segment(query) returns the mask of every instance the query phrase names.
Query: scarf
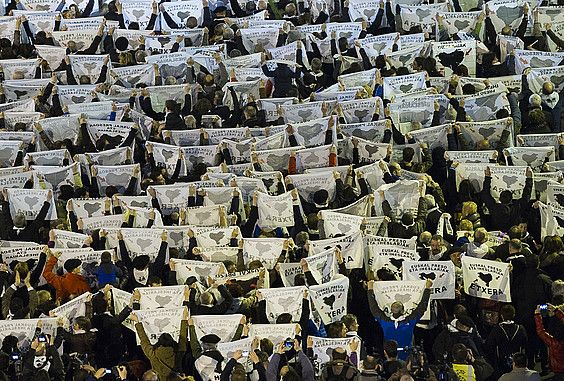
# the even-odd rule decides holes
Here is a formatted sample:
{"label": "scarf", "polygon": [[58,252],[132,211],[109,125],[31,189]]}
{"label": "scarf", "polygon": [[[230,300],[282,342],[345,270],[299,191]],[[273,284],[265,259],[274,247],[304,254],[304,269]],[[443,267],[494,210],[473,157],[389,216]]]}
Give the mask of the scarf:
{"label": "scarf", "polygon": [[133,272],[134,278],[137,282],[141,284],[146,285],[148,280],[149,274],[149,269],[147,268],[143,270],[142,270],[133,269]]}

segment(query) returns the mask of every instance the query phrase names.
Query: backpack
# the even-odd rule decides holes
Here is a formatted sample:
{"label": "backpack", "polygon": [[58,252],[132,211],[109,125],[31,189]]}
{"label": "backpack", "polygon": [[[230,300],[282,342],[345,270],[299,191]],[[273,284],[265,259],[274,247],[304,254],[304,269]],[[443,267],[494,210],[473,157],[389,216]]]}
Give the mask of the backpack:
{"label": "backpack", "polygon": [[510,345],[521,329],[521,325],[513,323],[512,324],[515,328],[514,332],[508,332],[501,323],[499,326],[503,333],[506,339],[506,344],[502,347],[497,347],[496,350],[499,363],[498,365],[503,368],[504,371],[507,372],[511,371],[513,362],[512,359],[512,353],[504,353],[507,352],[511,352]]}
{"label": "backpack", "polygon": [[[323,365],[321,376],[321,380],[326,381],[343,381],[358,380],[359,370],[355,367],[351,363],[343,361],[332,361]],[[335,374],[333,367],[335,366],[342,366],[343,368],[339,374]]]}

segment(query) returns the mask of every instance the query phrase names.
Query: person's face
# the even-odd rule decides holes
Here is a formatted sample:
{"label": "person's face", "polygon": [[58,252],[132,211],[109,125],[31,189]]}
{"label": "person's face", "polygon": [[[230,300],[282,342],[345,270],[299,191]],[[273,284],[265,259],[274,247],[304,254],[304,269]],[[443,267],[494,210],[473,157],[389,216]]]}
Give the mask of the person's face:
{"label": "person's face", "polygon": [[162,283],[158,282],[160,283],[152,283],[151,282],[150,287],[161,287],[162,285]]}
{"label": "person's face", "polygon": [[431,240],[430,247],[431,245],[431,250],[433,254],[437,254],[439,253],[441,249],[441,245],[439,241],[437,240]]}
{"label": "person's face", "polygon": [[403,304],[399,302],[394,302],[391,306],[391,311],[394,316],[400,316],[403,314],[404,310]]}
{"label": "person's face", "polygon": [[451,260],[455,266],[460,268],[461,266],[461,254],[459,253],[452,253],[450,257],[451,259]]}

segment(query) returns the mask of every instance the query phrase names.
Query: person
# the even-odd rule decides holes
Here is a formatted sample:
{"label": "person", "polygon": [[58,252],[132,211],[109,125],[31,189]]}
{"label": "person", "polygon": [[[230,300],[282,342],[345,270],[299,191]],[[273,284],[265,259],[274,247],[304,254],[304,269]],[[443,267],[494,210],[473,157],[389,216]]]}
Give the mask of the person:
{"label": "person", "polygon": [[178,343],[174,340],[170,333],[166,332],[161,333],[156,343],[152,345],[146,333],[142,322],[140,322],[138,317],[134,312],[129,316],[130,320],[135,324],[135,328],[140,340],[143,352],[150,362],[153,369],[160,379],[166,379],[170,374],[178,371],[183,356],[187,349],[188,311],[185,307],[181,322],[180,334]]}
{"label": "person", "polygon": [[339,347],[333,349],[331,356],[331,361],[323,365],[321,376],[321,380],[328,381],[337,379],[342,380],[355,380],[358,378],[359,372],[357,368],[349,361],[346,349]]}
{"label": "person", "polygon": [[49,251],[48,255],[49,257],[43,271],[43,276],[49,284],[55,288],[57,301],[64,303],[70,299],[91,291],[90,287],[85,277],[81,273],[81,269],[82,261],[78,259],[74,258],[67,259],[63,265],[66,272],[64,275],[58,275],[53,272],[54,267],[61,255],[61,251]]}
{"label": "person", "polygon": [[382,366],[383,371],[383,375],[386,379],[390,377],[400,369],[404,368],[406,364],[405,361],[398,359],[398,345],[396,341],[392,340],[388,340],[384,342],[384,352],[385,360]]}
{"label": "person", "polygon": [[453,346],[452,353],[452,367],[454,371],[460,379],[479,381],[484,381],[490,376],[491,376],[494,370],[485,360],[475,357],[473,352],[463,344],[458,343]]}
{"label": "person", "polygon": [[[563,351],[564,342],[562,339],[556,338],[545,330],[541,313],[541,308],[539,304],[535,310],[534,316],[536,329],[536,333],[542,342],[548,346],[549,352],[549,361],[551,370],[555,375],[555,379],[561,379],[564,375],[564,349]],[[561,322],[564,320],[564,314],[561,309],[547,303],[547,309],[554,314],[557,319]]]}
{"label": "person", "polygon": [[[375,299],[374,290],[374,280],[368,281],[368,299],[371,312],[375,320],[381,325],[384,332],[384,336],[385,340],[395,340],[399,347],[407,347],[412,343],[413,333],[416,324],[421,318],[427,308],[430,296],[430,289],[433,283],[431,279],[427,279],[425,285],[425,289],[421,298],[416,307],[407,315],[404,306],[401,302],[394,302],[390,307],[389,314],[382,310]],[[399,358],[405,360],[407,356],[406,354],[400,354]]]}
{"label": "person", "polygon": [[[502,321],[491,330],[486,340],[485,345],[489,353],[488,357],[492,360],[492,364],[498,374],[509,372],[513,360],[513,366],[515,366],[514,360],[516,354],[522,354],[527,346],[527,333],[523,326],[514,322],[515,314],[515,308],[511,305],[504,305],[500,311]],[[520,355],[519,358],[523,357]]]}
{"label": "person", "polygon": [[497,230],[507,232],[516,221],[520,222],[523,218],[523,213],[527,206],[529,199],[530,201],[533,184],[533,173],[531,169],[527,167],[525,185],[520,199],[514,201],[512,192],[509,190],[503,190],[500,194],[500,202],[496,202],[491,193],[491,183],[492,177],[490,168],[486,167],[482,193],[484,201],[491,215],[490,230]]}
{"label": "person", "polygon": [[[525,350],[528,368],[547,374],[549,359],[558,380],[562,334],[561,314],[552,307],[542,322],[544,342],[536,333],[538,304],[562,305],[563,246],[562,241],[564,194],[558,174],[564,155],[561,115],[564,95],[559,54],[544,54],[564,44],[552,22],[558,10],[548,3],[532,12],[529,5],[513,8],[519,19],[505,26],[495,22],[503,10],[487,4],[471,19],[456,0],[448,15],[437,14],[435,28],[405,15],[411,10],[387,0],[367,7],[366,2],[238,1],[165,2],[140,9],[119,0],[53,6],[43,13],[44,2],[9,0],[2,9],[0,35],[0,279],[4,339],[0,351],[0,380],[59,381],[105,379],[164,381],[195,379],[294,381],[312,378],[377,379],[384,364],[391,368],[408,356],[405,367],[390,375],[390,380],[440,380],[453,362],[467,378],[495,378],[513,369],[510,357]],[[411,283],[391,283],[381,295],[370,291],[374,283],[392,281],[417,268],[414,279],[433,279],[437,288],[447,276],[452,298],[416,303]],[[512,302],[498,301],[494,292],[471,297],[464,290],[470,256],[481,268],[477,281],[493,290],[508,285]],[[391,260],[366,263],[364,241],[375,241],[389,251]],[[189,307],[193,325],[186,328],[180,312],[167,322],[166,314],[181,306]],[[280,341],[289,338],[308,348],[277,353]],[[430,268],[454,263],[443,277]],[[186,339],[175,333],[190,334],[190,350],[178,351]],[[525,43],[517,49],[506,49],[515,36]],[[424,15],[433,5],[418,4],[417,16]],[[126,318],[138,307],[139,325]],[[139,328],[149,337],[139,346]],[[501,278],[497,267],[508,268],[509,275]],[[491,376],[484,360],[495,366]],[[421,317],[427,305],[429,321]]]}
{"label": "person", "polygon": [[516,353],[511,357],[512,363],[512,370],[502,375],[499,379],[499,381],[513,381],[530,380],[539,381],[541,378],[539,373],[533,370],[527,369],[527,356],[523,353]]}

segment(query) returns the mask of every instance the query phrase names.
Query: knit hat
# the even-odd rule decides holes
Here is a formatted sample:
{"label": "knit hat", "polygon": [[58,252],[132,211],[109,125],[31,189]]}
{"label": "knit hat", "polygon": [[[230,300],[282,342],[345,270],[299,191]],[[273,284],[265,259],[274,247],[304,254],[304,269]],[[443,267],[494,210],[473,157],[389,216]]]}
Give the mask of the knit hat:
{"label": "knit hat", "polygon": [[75,269],[81,266],[82,262],[81,260],[75,258],[71,258],[71,259],[66,260],[64,264],[64,269],[69,273],[70,273]]}

